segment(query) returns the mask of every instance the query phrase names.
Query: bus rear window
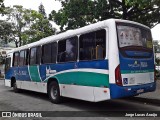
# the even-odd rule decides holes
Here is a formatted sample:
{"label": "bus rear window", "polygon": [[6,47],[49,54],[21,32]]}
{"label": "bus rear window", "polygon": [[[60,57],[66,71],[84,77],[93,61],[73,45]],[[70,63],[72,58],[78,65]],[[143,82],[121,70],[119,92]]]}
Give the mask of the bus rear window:
{"label": "bus rear window", "polygon": [[139,25],[127,24],[117,24],[117,30],[119,46],[121,48],[125,47],[134,46],[146,48],[150,48],[151,49],[153,45],[152,46],[152,42],[151,31],[148,29],[143,27],[137,26]]}

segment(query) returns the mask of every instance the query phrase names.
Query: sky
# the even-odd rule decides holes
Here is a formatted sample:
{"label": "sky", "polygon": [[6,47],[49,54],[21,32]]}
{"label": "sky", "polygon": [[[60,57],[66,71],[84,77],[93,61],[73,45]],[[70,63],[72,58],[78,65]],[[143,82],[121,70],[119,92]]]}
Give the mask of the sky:
{"label": "sky", "polygon": [[[51,13],[52,10],[58,11],[61,7],[61,3],[57,0],[58,1],[52,0],[4,0],[4,3],[6,7],[9,6],[13,7],[13,5],[22,5],[24,9],[25,8],[30,9],[38,11],[38,8],[41,3],[42,3],[45,9],[45,11],[47,15]],[[57,25],[53,22],[52,23],[53,27],[57,28],[59,31],[59,26]]]}
{"label": "sky", "polygon": [[4,0],[5,7],[6,6],[21,5],[25,8],[30,9],[37,10],[38,12],[38,8],[41,3],[43,4],[47,14],[48,14],[53,10],[54,10],[58,11],[61,7],[61,3],[57,0],[58,1],[52,0]]}
{"label": "sky", "polygon": [[[61,3],[57,0],[58,1],[52,0],[4,0],[5,7],[6,6],[10,6],[12,7],[14,5],[22,5],[24,8],[31,9],[38,11],[38,7],[41,3],[43,4],[46,11],[46,13],[47,15],[51,13],[52,10],[58,11],[61,7]],[[160,24],[157,25],[153,28],[151,29],[152,33],[153,40],[159,40],[160,42]],[[59,29],[59,25],[58,27],[55,23],[52,23],[53,27],[57,28],[58,29]]]}
{"label": "sky", "polygon": [[153,40],[159,40],[160,43],[160,24],[157,25],[151,29]]}

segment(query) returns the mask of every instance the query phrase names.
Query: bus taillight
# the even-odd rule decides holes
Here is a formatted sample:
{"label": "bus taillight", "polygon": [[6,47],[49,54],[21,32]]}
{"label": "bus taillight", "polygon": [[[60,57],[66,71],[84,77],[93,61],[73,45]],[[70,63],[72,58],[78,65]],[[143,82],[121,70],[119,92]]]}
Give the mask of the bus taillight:
{"label": "bus taillight", "polygon": [[120,69],[120,65],[118,65],[115,70],[115,76],[116,84],[122,86],[122,79]]}

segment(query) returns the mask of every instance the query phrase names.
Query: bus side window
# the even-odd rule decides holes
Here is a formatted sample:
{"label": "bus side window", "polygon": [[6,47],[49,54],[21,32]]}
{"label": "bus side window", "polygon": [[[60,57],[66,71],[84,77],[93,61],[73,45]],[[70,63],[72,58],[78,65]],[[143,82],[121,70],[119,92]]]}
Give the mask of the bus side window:
{"label": "bus side window", "polygon": [[29,54],[30,58],[29,60],[30,64],[31,65],[40,64],[40,60],[41,56],[40,58],[41,52],[41,47],[39,46],[37,47],[31,48],[30,51],[30,56]]}
{"label": "bus side window", "polygon": [[26,52],[25,56],[26,54],[25,58],[26,58],[25,62],[26,60],[25,65],[27,65],[29,64],[29,49],[27,49]]}
{"label": "bus side window", "polygon": [[96,59],[104,59],[106,54],[106,30],[103,29],[101,30],[96,31],[96,36],[95,40],[96,46]]}
{"label": "bus side window", "polygon": [[90,59],[94,58],[94,52],[95,54],[94,49],[94,41],[95,35],[93,31],[92,33],[88,33],[80,36],[80,41],[79,39],[80,45],[80,57],[79,55],[80,58],[78,59],[83,60],[92,60]]}
{"label": "bus side window", "polygon": [[19,65],[20,66],[28,65],[28,58],[29,52],[28,54],[28,49],[20,51]]}
{"label": "bus side window", "polygon": [[57,57],[57,43],[55,42],[54,41],[51,45],[51,49],[52,47],[51,52],[51,57],[52,55],[51,60],[52,63],[56,63]]}
{"label": "bus side window", "polygon": [[52,47],[50,43],[48,44],[46,44],[42,46],[42,63],[45,63],[43,64],[47,63],[51,63],[52,56],[51,55],[51,47]]}
{"label": "bus side window", "polygon": [[105,57],[105,52],[106,48],[105,50],[106,44],[106,32],[103,28],[102,30],[100,30],[93,32],[81,35],[80,38],[79,43],[80,41],[79,45],[80,43],[80,49],[79,47],[80,54],[79,59],[82,60],[93,60],[104,59]]}
{"label": "bus side window", "polygon": [[58,57],[57,55],[58,60],[56,61],[61,62],[65,62],[65,56],[66,52],[65,54],[66,50],[65,52],[66,46],[66,40],[61,40],[63,41],[59,41],[58,44]]}
{"label": "bus side window", "polygon": [[14,67],[18,67],[19,63],[19,52],[15,52],[13,55],[13,65]]}
{"label": "bus side window", "polygon": [[77,50],[78,44],[77,40],[78,42],[78,37],[71,37],[73,38],[68,38],[66,41],[66,54],[65,59],[66,63],[68,61],[76,61],[77,60],[77,56],[78,52],[77,53],[78,48]]}
{"label": "bus side window", "polygon": [[23,66],[25,61],[25,50],[21,50],[23,51],[20,51],[19,64],[19,66]]}
{"label": "bus side window", "polygon": [[78,45],[78,41],[77,43],[78,39],[78,38],[76,35],[75,37],[67,38],[69,39],[63,40],[58,42],[58,62],[70,62],[75,61],[77,60],[77,56],[78,52],[77,53],[78,49],[77,47]]}

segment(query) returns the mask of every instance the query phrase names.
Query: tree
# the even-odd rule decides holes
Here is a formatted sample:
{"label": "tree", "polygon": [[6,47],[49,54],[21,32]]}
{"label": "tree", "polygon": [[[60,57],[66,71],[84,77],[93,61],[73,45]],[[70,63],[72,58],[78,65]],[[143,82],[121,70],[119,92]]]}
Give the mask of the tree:
{"label": "tree", "polygon": [[14,6],[12,7],[14,8],[7,8],[5,9],[5,13],[8,17],[7,19],[12,22],[13,26],[12,28],[14,32],[14,40],[16,47],[18,47],[22,45],[23,44],[22,41],[22,34],[24,31],[27,25],[27,22],[29,21],[26,21],[24,16],[25,16],[28,10],[22,7],[23,6],[16,5]]}
{"label": "tree", "polygon": [[[122,1],[116,0],[109,0],[109,5],[110,3],[111,8],[117,8],[117,11],[113,11],[113,9],[111,9],[112,12],[116,12],[120,11],[121,13],[121,14],[120,18],[134,21],[141,23],[150,27],[152,27],[156,24],[154,23],[159,23],[160,21],[160,16],[159,18],[160,12],[160,0],[150,0],[152,1],[146,0],[120,0]],[[117,7],[114,7],[115,6]]]}
{"label": "tree", "polygon": [[53,10],[49,16],[49,19],[54,21],[57,24],[61,26],[61,30],[68,29],[72,29],[84,26],[88,24],[103,20],[110,18],[114,18],[130,20],[138,22],[146,25],[150,27],[152,27],[156,24],[160,22],[160,12],[159,14],[160,8],[159,9],[160,4],[160,0],[151,0],[153,1],[145,0],[60,0],[63,8],[56,12]]}
{"label": "tree", "polygon": [[46,15],[45,9],[42,3],[41,3],[39,7],[39,8],[38,12],[44,16],[44,18],[47,18]]}
{"label": "tree", "polygon": [[51,35],[55,34],[56,29],[52,27],[52,25],[46,17],[46,13],[45,12],[44,6],[41,4],[39,7],[39,12],[32,10],[31,10],[29,15],[25,16],[27,21],[28,21],[29,25],[29,29],[25,30],[23,36],[22,35],[23,43],[25,44],[37,41],[45,37],[51,36]]}
{"label": "tree", "polygon": [[[56,29],[52,27],[52,26],[49,21],[46,17],[44,6],[43,8],[41,3],[40,7],[39,12],[32,10],[26,9],[21,6],[17,5],[13,6],[13,8],[8,8],[10,7],[5,8],[5,9],[4,13],[8,16],[6,21],[10,21],[12,26],[11,27],[13,28],[9,29],[13,31],[10,33],[14,33],[11,35],[13,35],[11,40],[14,40],[16,47],[17,47],[33,42],[40,40],[40,39],[54,34]],[[12,36],[7,36],[10,37]],[[9,38],[8,40],[10,40]]]}
{"label": "tree", "polygon": [[3,1],[4,3],[4,0],[0,0],[0,14],[2,14],[5,7]]}
{"label": "tree", "polygon": [[53,10],[49,16],[50,21],[51,20],[54,20],[54,22],[57,22],[55,23],[61,26],[60,29],[63,30],[64,30],[64,26],[66,26],[66,29],[72,29],[84,26],[84,25],[89,24],[96,21],[95,19],[94,21],[94,15],[93,17],[92,11],[94,11],[94,5],[92,0],[88,0],[84,1],[80,0],[72,0],[68,2],[67,0],[65,1],[61,1],[62,5],[63,8],[58,11],[57,13]]}
{"label": "tree", "polygon": [[14,32],[12,28],[14,27],[13,26],[12,23],[2,20],[0,20],[0,45],[3,46],[7,45],[10,41],[14,40],[14,34],[13,36]]}

